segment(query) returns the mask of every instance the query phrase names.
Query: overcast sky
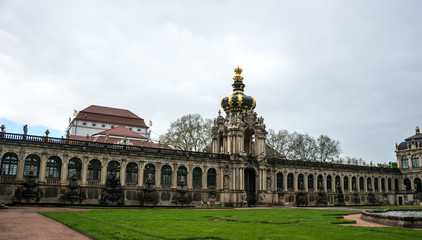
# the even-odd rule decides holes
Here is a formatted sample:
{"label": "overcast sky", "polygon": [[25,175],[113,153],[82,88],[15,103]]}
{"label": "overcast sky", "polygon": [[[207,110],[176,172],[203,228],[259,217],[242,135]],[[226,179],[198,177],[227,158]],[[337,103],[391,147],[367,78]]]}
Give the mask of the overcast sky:
{"label": "overcast sky", "polygon": [[74,109],[80,110],[93,104],[128,109],[153,124],[152,130],[158,134],[164,133],[171,122],[188,113],[198,113],[207,118],[216,118],[221,98],[231,94],[233,71],[238,64],[243,70],[245,94],[253,96],[257,102],[256,112],[264,117],[267,129],[295,131],[317,137],[323,133],[341,142],[344,156],[363,158],[367,162],[386,162],[395,160],[395,144],[414,134],[416,125],[422,125],[420,98],[422,87],[422,1],[367,1],[296,1],[38,1],[0,0],[0,124],[5,124],[8,132],[22,132],[22,124],[29,124],[29,135],[36,129],[49,129],[58,136],[63,135]]}

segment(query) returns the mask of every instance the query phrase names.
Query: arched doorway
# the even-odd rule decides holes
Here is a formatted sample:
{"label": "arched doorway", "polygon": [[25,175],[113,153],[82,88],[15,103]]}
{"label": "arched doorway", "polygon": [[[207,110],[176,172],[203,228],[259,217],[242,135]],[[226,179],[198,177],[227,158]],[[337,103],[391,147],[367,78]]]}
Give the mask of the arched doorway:
{"label": "arched doorway", "polygon": [[247,199],[248,205],[252,205],[256,204],[256,177],[255,170],[252,168],[246,168],[245,171],[244,180],[245,186],[245,190],[247,194]]}

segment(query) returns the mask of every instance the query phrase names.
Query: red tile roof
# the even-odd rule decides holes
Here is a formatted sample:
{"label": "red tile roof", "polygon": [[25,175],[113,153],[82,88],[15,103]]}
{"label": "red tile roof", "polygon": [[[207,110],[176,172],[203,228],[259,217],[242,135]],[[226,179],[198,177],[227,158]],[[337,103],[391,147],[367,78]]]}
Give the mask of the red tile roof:
{"label": "red tile roof", "polygon": [[145,123],[143,119],[138,116],[130,111],[125,109],[121,109],[101,106],[92,105],[84,109],[79,112],[75,119],[82,120],[97,122],[106,123],[110,123],[120,125],[125,125],[139,127],[144,128],[148,128]]}
{"label": "red tile roof", "polygon": [[105,135],[109,134],[109,136],[115,136],[135,138],[143,139],[147,139],[146,137],[131,130],[123,126],[117,126],[117,127],[100,132],[92,135],[93,136],[101,135]]}
{"label": "red tile roof", "polygon": [[[74,140],[87,141],[87,140],[86,136],[71,135],[70,134],[69,139]],[[90,137],[89,140],[90,141],[93,139]]]}

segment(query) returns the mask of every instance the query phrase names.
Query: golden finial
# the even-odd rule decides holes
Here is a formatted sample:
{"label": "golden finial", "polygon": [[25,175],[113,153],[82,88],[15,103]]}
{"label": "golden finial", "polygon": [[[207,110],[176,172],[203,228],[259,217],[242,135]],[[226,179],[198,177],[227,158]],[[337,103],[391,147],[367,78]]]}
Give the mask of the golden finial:
{"label": "golden finial", "polygon": [[233,79],[233,80],[238,81],[243,81],[243,76],[242,78],[241,74],[243,70],[238,66],[239,67],[235,68],[234,73],[235,71],[236,75]]}
{"label": "golden finial", "polygon": [[234,72],[236,73],[236,76],[240,76],[243,70],[238,66],[239,67],[235,68]]}
{"label": "golden finial", "polygon": [[416,128],[416,135],[420,134],[420,130],[418,126]]}

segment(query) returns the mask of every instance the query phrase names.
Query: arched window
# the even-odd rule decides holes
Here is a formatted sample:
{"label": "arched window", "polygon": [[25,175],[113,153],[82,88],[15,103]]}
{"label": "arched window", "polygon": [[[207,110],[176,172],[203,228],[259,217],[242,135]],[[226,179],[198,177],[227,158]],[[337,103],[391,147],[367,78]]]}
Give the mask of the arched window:
{"label": "arched window", "polygon": [[107,178],[109,179],[113,177],[113,174],[115,174],[115,178],[118,179],[120,178],[120,166],[119,162],[115,161],[111,161],[108,163],[107,170]]}
{"label": "arched window", "polygon": [[410,191],[411,189],[411,184],[410,179],[406,178],[405,180],[404,178],[404,184],[406,187],[406,191]]}
{"label": "arched window", "polygon": [[372,187],[372,182],[371,178],[368,177],[367,180],[367,191],[372,191],[373,190]]}
{"label": "arched window", "polygon": [[[40,159],[37,155],[33,154],[29,155],[28,155],[25,160],[24,171],[24,176],[29,176],[32,174],[34,176],[38,176],[39,174]],[[32,169],[32,173],[31,174],[31,169]]]}
{"label": "arched window", "polygon": [[359,189],[360,191],[364,191],[364,179],[365,178],[361,177],[359,179]]}
{"label": "arched window", "polygon": [[182,186],[186,185],[187,181],[187,171],[186,167],[182,166],[181,165],[178,169],[177,174],[177,185]]}
{"label": "arched window", "polygon": [[378,178],[375,178],[374,181],[374,189],[375,191],[379,191],[378,180]]}
{"label": "arched window", "polygon": [[216,187],[216,170],[214,168],[210,168],[207,173],[207,187]]}
{"label": "arched window", "polygon": [[170,166],[168,165],[164,165],[161,170],[161,185],[170,185],[172,184],[172,180],[171,178],[172,174],[172,170]]}
{"label": "arched window", "polygon": [[61,166],[61,159],[57,156],[52,156],[47,159],[46,172],[46,178],[60,178]]}
{"label": "arched window", "polygon": [[289,173],[287,177],[287,186],[289,190],[293,190],[294,186],[294,178],[292,173]]}
{"label": "arched window", "polygon": [[0,171],[1,175],[7,175],[16,176],[17,170],[18,158],[16,154],[12,153],[6,153],[3,157]]}
{"label": "arched window", "polygon": [[297,186],[299,190],[300,190],[304,189],[304,178],[303,174],[299,174],[298,177],[298,186]]}
{"label": "arched window", "polygon": [[352,178],[352,190],[355,191],[358,189],[357,186],[358,188],[356,178],[354,175]]}
{"label": "arched window", "polygon": [[381,180],[381,190],[384,191],[386,190],[385,180],[383,177]]}
{"label": "arched window", "polygon": [[202,172],[201,168],[197,167],[193,169],[192,186],[195,187],[202,187]]}
{"label": "arched window", "polygon": [[335,187],[337,190],[337,187],[341,187],[340,183],[341,185],[340,180],[340,176],[336,176],[335,179]]}
{"label": "arched window", "polygon": [[92,160],[91,160],[88,165],[88,177],[87,175],[88,180],[93,180],[100,181],[101,179],[101,170],[102,166],[100,161],[96,159]]}
{"label": "arched window", "polygon": [[417,155],[412,155],[411,159],[412,161],[412,167],[414,168],[418,168],[420,167],[419,162],[419,156]]}
{"label": "arched window", "polygon": [[402,168],[409,168],[408,160],[407,156],[404,156],[401,158],[402,162]]}
{"label": "arched window", "polygon": [[388,180],[388,191],[392,191],[392,181],[390,177]]}
{"label": "arched window", "polygon": [[279,172],[279,174],[278,172],[276,176],[277,178],[277,189],[278,191],[282,191],[284,190],[283,179],[283,174]]}
{"label": "arched window", "polygon": [[422,183],[420,178],[416,178],[414,179],[415,191],[420,192],[422,192]]}
{"label": "arched window", "polygon": [[317,180],[317,184],[318,190],[324,190],[323,180],[323,176],[322,175],[318,175]]}
{"label": "arched window", "polygon": [[394,184],[395,182],[395,191],[399,191],[399,180],[397,179],[396,178]]}
{"label": "arched window", "polygon": [[72,178],[73,175],[75,175],[77,179],[80,179],[81,177],[81,171],[82,163],[80,159],[76,158],[73,158],[69,160],[68,167],[68,178]]}
{"label": "arched window", "polygon": [[147,164],[144,169],[144,183],[146,184],[150,184],[155,185],[155,166],[152,164]]}
{"label": "arched window", "polygon": [[328,175],[326,179],[327,191],[331,191],[332,189],[332,179],[331,175]]}
{"label": "arched window", "polygon": [[138,165],[136,163],[132,162],[131,162],[127,165],[126,170],[126,182],[129,183],[138,183]]}
{"label": "arched window", "polygon": [[308,177],[308,190],[314,190],[314,178],[312,174],[309,174]]}
{"label": "arched window", "polygon": [[343,182],[343,186],[344,184],[343,189],[345,190],[349,190],[349,180],[347,176],[345,176]]}

